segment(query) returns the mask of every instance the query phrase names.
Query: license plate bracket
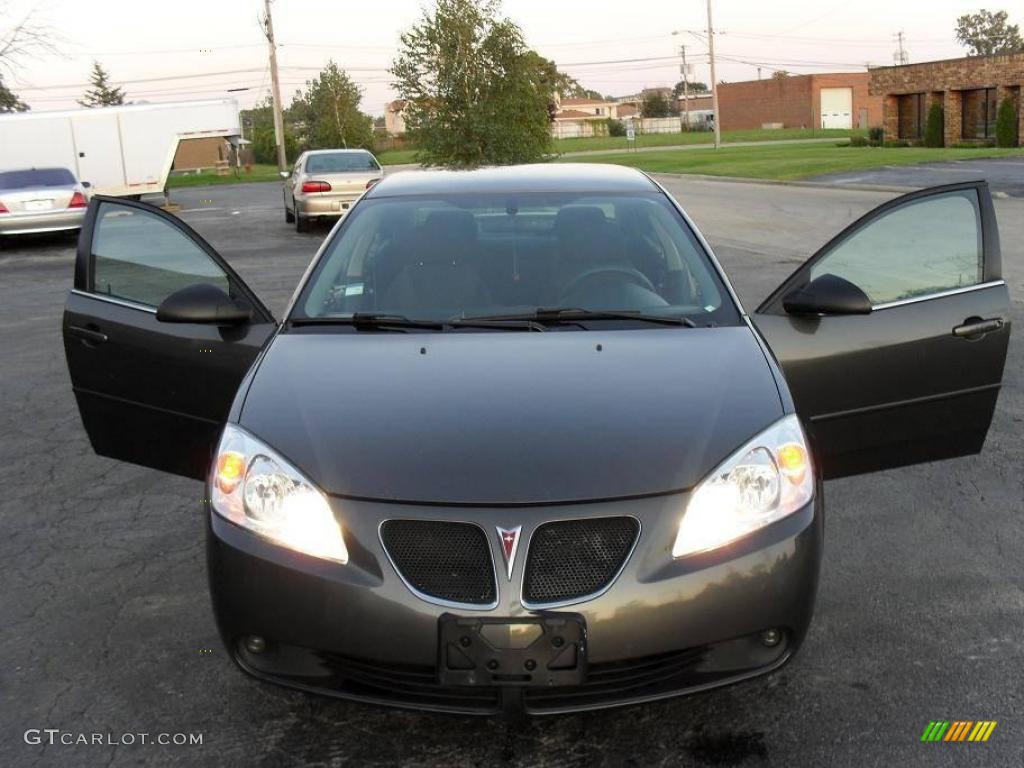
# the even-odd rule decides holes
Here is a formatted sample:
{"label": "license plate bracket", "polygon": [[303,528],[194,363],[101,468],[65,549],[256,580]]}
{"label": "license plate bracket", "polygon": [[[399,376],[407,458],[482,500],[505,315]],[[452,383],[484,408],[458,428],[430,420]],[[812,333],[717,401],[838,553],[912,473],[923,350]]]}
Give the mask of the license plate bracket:
{"label": "license plate bracket", "polygon": [[582,684],[586,676],[586,624],[581,614],[557,613],[519,618],[471,617],[443,614],[439,620],[439,682],[443,685],[541,687]]}

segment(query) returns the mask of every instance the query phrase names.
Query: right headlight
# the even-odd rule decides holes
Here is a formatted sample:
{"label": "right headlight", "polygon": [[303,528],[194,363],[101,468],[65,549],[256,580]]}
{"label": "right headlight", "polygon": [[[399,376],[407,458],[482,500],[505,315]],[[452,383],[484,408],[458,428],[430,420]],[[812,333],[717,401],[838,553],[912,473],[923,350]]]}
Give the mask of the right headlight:
{"label": "right headlight", "polygon": [[813,498],[815,483],[812,463],[803,431],[796,416],[790,414],[774,424],[744,445],[703,480],[692,493],[679,526],[672,552],[675,558],[719,548],[800,509]]}
{"label": "right headlight", "polygon": [[348,553],[340,527],[324,494],[303,476],[301,472],[267,445],[240,427],[229,423],[225,429],[219,445],[211,479],[213,510],[221,516],[281,546],[316,557],[344,564],[348,562]]}

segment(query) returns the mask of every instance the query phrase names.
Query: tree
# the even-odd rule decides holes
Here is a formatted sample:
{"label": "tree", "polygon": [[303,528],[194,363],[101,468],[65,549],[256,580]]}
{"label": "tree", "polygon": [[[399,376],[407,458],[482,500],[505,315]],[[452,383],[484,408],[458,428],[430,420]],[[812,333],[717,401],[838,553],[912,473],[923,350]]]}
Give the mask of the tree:
{"label": "tree", "polygon": [[58,53],[56,44],[60,39],[50,26],[37,18],[38,7],[31,7],[21,18],[14,18],[5,1],[0,0],[0,69],[6,69],[9,73],[13,73],[15,64],[21,59],[39,54]]}
{"label": "tree", "polygon": [[941,105],[937,103],[933,103],[929,109],[927,117],[924,140],[925,147],[944,147],[944,113]]}
{"label": "tree", "polygon": [[1016,106],[1012,97],[1005,97],[1001,103],[997,114],[996,127],[996,142],[998,147],[1018,147],[1018,122]]}
{"label": "tree", "polygon": [[641,113],[644,118],[667,117],[672,114],[672,108],[665,96],[659,91],[653,91],[644,96],[641,106]]}
{"label": "tree", "polygon": [[510,164],[540,160],[550,147],[549,109],[553,85],[551,78],[538,63],[539,57],[525,46],[521,31],[513,22],[499,16],[499,0],[438,0],[433,12],[425,9],[419,22],[401,36],[401,50],[391,69],[399,96],[408,102],[405,113],[407,133],[419,149],[418,159],[425,164],[458,167],[472,167],[484,164]]}
{"label": "tree", "polygon": [[329,61],[319,75],[306,83],[306,92],[292,101],[289,110],[291,121],[303,123],[306,144],[311,148],[373,148],[372,118],[360,111],[361,90],[335,62]]}
{"label": "tree", "polygon": [[998,11],[994,13],[982,9],[977,13],[960,16],[957,21],[956,38],[963,46],[967,47],[971,55],[989,55],[1024,51],[1024,43],[1018,26],[1007,24],[1008,15],[1006,11]]}
{"label": "tree", "polygon": [[[706,93],[710,90],[706,83],[698,81],[693,81],[686,84],[686,91],[690,94]],[[675,84],[672,91],[674,98],[679,98],[683,96],[684,92],[684,82],[680,81]]]}
{"label": "tree", "polygon": [[[277,164],[276,138],[275,140],[272,100],[269,95],[252,108],[240,111],[240,120],[244,136],[252,142],[252,150],[256,163]],[[290,108],[284,112],[284,139],[286,152],[289,157],[295,157],[299,154],[294,117]],[[301,99],[301,93],[297,93],[296,97]]]}
{"label": "tree", "polygon": [[108,74],[98,61],[94,61],[90,78],[91,88],[85,92],[82,99],[77,102],[82,106],[89,108],[120,105],[124,104],[124,91],[118,87],[111,87]]}
{"label": "tree", "polygon": [[0,77],[0,113],[21,112],[28,111],[29,107],[17,97],[17,95],[7,88],[3,81],[3,77]]}
{"label": "tree", "polygon": [[775,80],[782,80],[787,78],[791,75],[788,71],[784,70],[776,70],[772,72],[771,78]]}

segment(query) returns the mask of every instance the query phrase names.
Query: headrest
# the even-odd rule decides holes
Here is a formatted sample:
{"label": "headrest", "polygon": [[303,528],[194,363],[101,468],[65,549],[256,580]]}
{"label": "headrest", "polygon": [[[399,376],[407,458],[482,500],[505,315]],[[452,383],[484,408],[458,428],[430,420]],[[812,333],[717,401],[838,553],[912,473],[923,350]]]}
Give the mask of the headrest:
{"label": "headrest", "polygon": [[561,208],[556,216],[554,226],[556,234],[560,237],[579,237],[602,233],[607,221],[604,211],[596,206],[569,206]]}
{"label": "headrest", "polygon": [[412,234],[413,239],[409,246],[409,255],[412,260],[411,264],[454,264],[461,258],[470,254],[478,235],[475,218],[469,212],[456,209],[445,209],[430,212],[424,222]]}
{"label": "headrest", "polygon": [[421,235],[432,240],[446,241],[460,245],[472,242],[477,239],[477,227],[475,219],[472,214],[467,211],[452,209],[444,209],[431,212],[427,217],[422,227]]}

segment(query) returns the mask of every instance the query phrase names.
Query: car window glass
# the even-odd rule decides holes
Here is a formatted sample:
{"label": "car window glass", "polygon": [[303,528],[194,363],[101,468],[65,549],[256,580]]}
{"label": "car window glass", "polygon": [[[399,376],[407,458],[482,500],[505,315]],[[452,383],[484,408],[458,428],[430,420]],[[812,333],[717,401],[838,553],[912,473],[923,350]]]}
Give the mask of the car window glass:
{"label": "car window glass", "polygon": [[0,172],[0,190],[13,190],[22,188],[41,187],[72,186],[76,184],[76,180],[70,171],[64,168],[40,168]]}
{"label": "car window glass", "polygon": [[595,310],[621,310],[691,317],[697,322],[726,324],[739,319],[705,254],[682,217],[662,194],[595,194],[515,193],[366,199],[355,208],[325,252],[296,305],[298,315],[317,317],[364,312],[386,313],[431,320],[530,312],[542,307],[568,307]]}
{"label": "car window glass", "polygon": [[340,153],[311,154],[306,161],[306,173],[327,173],[365,171],[377,171],[379,167],[372,155],[366,152],[338,152]]}
{"label": "car window glass", "polygon": [[170,223],[153,214],[134,208],[103,203],[98,211],[92,244],[94,292],[156,307],[171,294],[185,287],[200,283],[212,284],[229,293],[229,280],[218,265],[193,241]]}
{"label": "car window glass", "polygon": [[876,305],[974,285],[983,280],[983,255],[980,213],[975,190],[963,190],[911,202],[894,209],[871,221],[838,244],[811,268],[810,279],[829,273],[845,278],[863,290]]}

